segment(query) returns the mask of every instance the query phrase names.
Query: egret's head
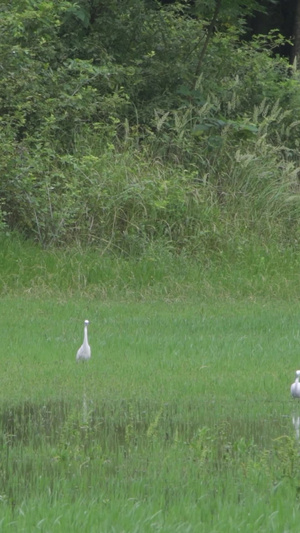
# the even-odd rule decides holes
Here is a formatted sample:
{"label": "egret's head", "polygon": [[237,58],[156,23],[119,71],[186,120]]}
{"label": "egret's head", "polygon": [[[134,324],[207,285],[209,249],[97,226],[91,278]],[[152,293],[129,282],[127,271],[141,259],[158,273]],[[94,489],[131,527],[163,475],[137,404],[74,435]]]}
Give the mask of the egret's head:
{"label": "egret's head", "polygon": [[[89,323],[89,320],[85,320],[84,323],[86,325],[90,324]],[[300,376],[300,372],[299,370],[299,374]]]}
{"label": "egret's head", "polygon": [[296,370],[296,377],[300,377],[300,370]]}

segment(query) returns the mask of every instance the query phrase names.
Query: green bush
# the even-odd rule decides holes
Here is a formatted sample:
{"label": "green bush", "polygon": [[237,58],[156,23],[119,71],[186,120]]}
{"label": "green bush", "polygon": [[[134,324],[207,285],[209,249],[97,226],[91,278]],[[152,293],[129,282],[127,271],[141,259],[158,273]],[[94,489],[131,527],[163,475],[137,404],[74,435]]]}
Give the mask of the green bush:
{"label": "green bush", "polygon": [[204,250],[218,250],[248,233],[276,237],[281,242],[298,238],[299,193],[298,179],[299,107],[297,103],[298,79],[285,60],[274,55],[273,48],[282,43],[282,37],[276,33],[246,42],[242,40],[242,26],[233,23],[241,9],[236,2],[230,11],[226,2],[217,29],[203,49],[210,22],[198,12],[192,18],[187,6],[181,3],[160,9],[157,4],[128,0],[121,6],[116,0],[104,6],[96,2],[93,8],[85,3],[21,1],[4,5],[0,21],[3,75],[0,82],[0,116],[1,226],[20,231],[44,245],[74,243],[99,245],[103,250],[140,254],[156,240],[174,252],[197,253]]}

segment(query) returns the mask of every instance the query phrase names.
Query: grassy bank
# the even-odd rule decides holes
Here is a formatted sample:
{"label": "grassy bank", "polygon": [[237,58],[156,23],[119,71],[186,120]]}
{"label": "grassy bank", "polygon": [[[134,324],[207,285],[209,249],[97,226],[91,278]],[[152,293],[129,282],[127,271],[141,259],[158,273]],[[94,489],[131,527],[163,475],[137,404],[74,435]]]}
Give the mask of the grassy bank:
{"label": "grassy bank", "polygon": [[55,295],[59,294],[62,298],[75,293],[81,296],[87,295],[91,298],[109,299],[151,300],[155,299],[174,300],[196,300],[242,299],[277,298],[297,301],[299,297],[299,271],[300,253],[296,245],[283,247],[275,241],[261,242],[259,236],[244,241],[237,241],[216,250],[191,257],[184,254],[174,255],[163,242],[152,243],[138,256],[115,255],[107,253],[103,255],[99,249],[77,247],[45,249],[37,245],[8,234],[0,239],[0,290],[1,294]]}

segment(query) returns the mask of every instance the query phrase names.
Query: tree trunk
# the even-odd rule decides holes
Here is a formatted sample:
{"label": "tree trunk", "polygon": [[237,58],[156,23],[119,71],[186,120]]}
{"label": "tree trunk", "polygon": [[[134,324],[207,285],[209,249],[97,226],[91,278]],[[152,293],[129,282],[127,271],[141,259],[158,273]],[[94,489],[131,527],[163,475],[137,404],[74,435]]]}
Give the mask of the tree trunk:
{"label": "tree trunk", "polygon": [[297,0],[295,13],[294,30],[294,44],[293,57],[294,61],[296,60],[297,69],[300,70],[300,0]]}
{"label": "tree trunk", "polygon": [[[207,49],[209,41],[213,33],[213,32],[221,6],[222,0],[216,0],[215,10],[214,11],[213,16],[207,30],[206,38],[200,53],[197,65],[195,72],[195,81],[194,86],[195,86],[197,82],[197,78],[199,77],[201,70],[203,59]],[[299,5],[300,4],[300,0],[298,0]]]}

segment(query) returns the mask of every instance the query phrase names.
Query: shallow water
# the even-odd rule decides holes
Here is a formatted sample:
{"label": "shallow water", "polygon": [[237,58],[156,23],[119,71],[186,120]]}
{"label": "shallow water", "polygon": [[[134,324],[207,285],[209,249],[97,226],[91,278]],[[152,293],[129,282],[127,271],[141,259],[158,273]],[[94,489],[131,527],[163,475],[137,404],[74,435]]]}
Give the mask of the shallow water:
{"label": "shallow water", "polygon": [[46,440],[54,445],[61,438],[62,434],[71,434],[75,431],[82,432],[85,436],[88,429],[91,438],[98,440],[102,447],[112,450],[125,443],[129,432],[137,438],[142,439],[153,432],[163,442],[173,441],[175,437],[188,442],[202,429],[206,428],[211,434],[214,440],[222,439],[223,442],[233,443],[241,439],[263,448],[267,447],[276,439],[283,436],[295,437],[300,442],[300,405],[290,402],[281,403],[274,407],[269,407],[261,414],[254,404],[243,406],[233,406],[224,402],[221,408],[212,402],[181,406],[175,403],[161,405],[151,402],[124,401],[114,404],[103,401],[99,403],[89,400],[85,394],[76,404],[62,400],[58,401],[50,401],[41,405],[29,402],[10,406],[4,405],[0,406],[0,422],[1,432],[0,443],[9,442],[12,447],[14,444],[31,445],[38,448]]}

